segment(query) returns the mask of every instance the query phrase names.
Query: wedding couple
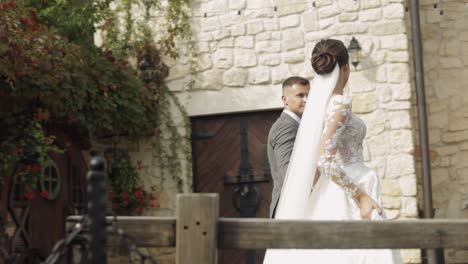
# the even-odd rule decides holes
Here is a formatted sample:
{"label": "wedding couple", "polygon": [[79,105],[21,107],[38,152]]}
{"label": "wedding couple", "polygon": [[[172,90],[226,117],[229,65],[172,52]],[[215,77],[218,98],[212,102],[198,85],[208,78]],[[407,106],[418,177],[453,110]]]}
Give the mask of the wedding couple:
{"label": "wedding couple", "polygon": [[[347,49],[341,41],[332,39],[319,41],[313,49],[311,63],[316,73],[311,88],[308,80],[298,77],[288,78],[283,84],[283,101],[286,108],[271,128],[268,138],[268,156],[274,183],[270,216],[275,219],[324,220],[374,220],[385,219],[385,214],[381,206],[379,178],[373,170],[365,166],[363,161],[362,142],[366,133],[366,127],[363,121],[351,112],[351,100],[342,94],[350,74],[349,57]],[[361,264],[391,264],[402,263],[399,251],[383,249],[375,250],[338,250],[268,249],[263,264],[310,263]]]}

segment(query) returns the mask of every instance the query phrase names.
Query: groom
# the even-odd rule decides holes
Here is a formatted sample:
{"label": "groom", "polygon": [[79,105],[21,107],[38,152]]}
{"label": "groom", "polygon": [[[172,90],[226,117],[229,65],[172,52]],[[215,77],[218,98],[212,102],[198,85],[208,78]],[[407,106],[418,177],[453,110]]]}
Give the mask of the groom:
{"label": "groom", "polygon": [[270,217],[274,218],[282,187],[293,148],[297,132],[301,118],[306,102],[310,87],[309,81],[303,78],[294,76],[285,80],[282,85],[282,100],[284,104],[284,110],[280,116],[271,127],[268,137],[268,145],[267,149],[273,184],[272,199],[270,207]]}

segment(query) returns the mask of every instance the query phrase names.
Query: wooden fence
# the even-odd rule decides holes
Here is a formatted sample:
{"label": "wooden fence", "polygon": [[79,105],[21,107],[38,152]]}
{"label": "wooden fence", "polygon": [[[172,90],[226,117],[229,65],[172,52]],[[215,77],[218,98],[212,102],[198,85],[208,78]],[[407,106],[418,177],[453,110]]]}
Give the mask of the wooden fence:
{"label": "wooden fence", "polygon": [[[219,218],[219,198],[217,194],[180,194],[177,198],[177,209],[176,216],[167,218],[159,217],[118,217],[118,225],[128,234],[134,236],[138,247],[176,247],[176,264],[216,264],[217,249],[251,249],[284,248],[319,249],[328,248],[342,249],[375,248],[391,248],[395,249],[416,248],[433,249],[437,248],[468,249],[468,220],[437,219],[425,220],[365,221],[310,221],[233,218]],[[72,216],[67,219],[69,225],[81,220],[81,216]],[[113,239],[108,237],[108,242],[112,243]],[[112,218],[106,220],[111,223]]]}

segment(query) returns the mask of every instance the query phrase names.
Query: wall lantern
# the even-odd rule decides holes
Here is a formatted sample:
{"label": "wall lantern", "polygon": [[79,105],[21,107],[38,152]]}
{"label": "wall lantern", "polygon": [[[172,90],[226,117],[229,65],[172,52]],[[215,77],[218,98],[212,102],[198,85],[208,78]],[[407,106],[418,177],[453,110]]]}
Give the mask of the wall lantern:
{"label": "wall lantern", "polygon": [[145,54],[140,62],[139,67],[138,67],[140,70],[142,74],[142,78],[144,82],[148,83],[152,80],[153,76],[153,66],[151,57],[147,54]]}
{"label": "wall lantern", "polygon": [[360,62],[361,53],[361,49],[362,49],[358,41],[357,41],[355,37],[352,37],[352,38],[348,47],[348,50],[350,57],[351,64],[356,68]]}

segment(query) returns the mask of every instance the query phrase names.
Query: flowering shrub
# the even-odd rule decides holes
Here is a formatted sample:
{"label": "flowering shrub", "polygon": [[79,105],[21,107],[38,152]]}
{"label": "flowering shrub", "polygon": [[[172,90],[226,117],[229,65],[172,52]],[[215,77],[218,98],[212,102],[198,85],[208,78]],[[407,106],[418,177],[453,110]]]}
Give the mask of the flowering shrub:
{"label": "flowering shrub", "polygon": [[[56,30],[40,23],[37,12],[34,8],[24,6],[22,1],[0,1],[0,160],[0,169],[18,166],[18,176],[28,187],[27,197],[32,198],[42,166],[47,159],[49,151],[59,151],[53,143],[54,137],[44,133],[43,127],[54,128],[73,128],[80,137],[87,138],[91,135],[97,136],[124,135],[135,137],[150,135],[157,126],[158,97],[155,89],[150,89],[140,80],[137,72],[129,64],[127,60],[115,58],[111,50],[104,51],[92,45],[84,47],[70,41],[58,34]],[[14,105],[9,102],[19,102]]]}
{"label": "flowering shrub", "polygon": [[115,204],[116,204],[121,208],[127,209],[131,211],[136,210],[137,214],[142,215],[143,209],[156,208],[157,204],[155,196],[146,190],[144,188],[140,183],[140,178],[138,170],[141,166],[141,163],[137,167],[132,165],[128,154],[122,150],[115,150],[105,152],[105,157],[108,162],[108,172],[109,178],[113,191],[109,192],[108,200]]}
{"label": "flowering shrub", "polygon": [[[54,136],[46,136],[43,127],[37,120],[31,119],[19,119],[7,118],[7,115],[1,114],[2,120],[0,125],[7,128],[7,133],[14,136],[8,137],[1,142],[0,161],[0,170],[6,171],[12,164],[16,164],[16,170],[17,176],[20,182],[25,184],[28,190],[24,197],[31,199],[35,196],[35,192],[40,174],[45,163],[50,160],[49,155],[50,152],[61,152],[63,151],[54,144]],[[48,196],[48,193],[42,191],[41,196],[45,198]]]}

